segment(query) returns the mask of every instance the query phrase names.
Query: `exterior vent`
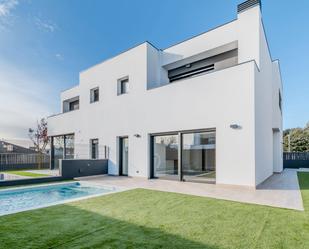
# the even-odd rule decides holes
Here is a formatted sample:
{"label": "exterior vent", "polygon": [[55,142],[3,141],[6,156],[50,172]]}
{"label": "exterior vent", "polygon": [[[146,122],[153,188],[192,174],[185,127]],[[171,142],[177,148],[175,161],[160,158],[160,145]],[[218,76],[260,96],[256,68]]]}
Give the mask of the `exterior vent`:
{"label": "exterior vent", "polygon": [[261,9],[261,0],[248,0],[242,3],[237,6],[237,12],[240,13],[246,10],[255,6],[259,5]]}

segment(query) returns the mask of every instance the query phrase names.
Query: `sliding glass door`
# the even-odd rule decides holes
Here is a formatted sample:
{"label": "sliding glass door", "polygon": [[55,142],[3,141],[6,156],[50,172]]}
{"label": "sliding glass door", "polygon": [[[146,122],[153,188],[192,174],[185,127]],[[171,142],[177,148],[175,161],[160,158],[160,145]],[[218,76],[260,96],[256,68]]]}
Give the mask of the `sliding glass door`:
{"label": "sliding glass door", "polygon": [[59,169],[60,161],[62,159],[73,159],[74,157],[74,134],[67,134],[69,135],[53,136],[51,140],[51,169]]}
{"label": "sliding glass door", "polygon": [[[216,152],[215,131],[194,131],[192,132],[180,132],[176,134],[166,135],[156,135],[152,136],[152,177],[157,178],[161,178],[175,180],[193,181],[202,182],[215,182],[216,168],[215,156]],[[179,158],[181,162],[179,163]]]}
{"label": "sliding glass door", "polygon": [[182,176],[183,180],[188,181],[206,181],[208,182],[215,181],[215,132],[200,132],[196,133],[192,133],[182,134]]}
{"label": "sliding glass door", "polygon": [[65,153],[64,158],[67,159],[74,159],[74,136],[73,134],[71,135],[65,135],[64,137]]}
{"label": "sliding glass door", "polygon": [[57,136],[53,138],[53,145],[52,143],[53,148],[53,152],[51,156],[52,158],[52,163],[51,168],[54,169],[59,169],[59,167],[60,159],[64,159],[64,141],[63,136]]}
{"label": "sliding glass door", "polygon": [[162,136],[154,136],[153,139],[153,177],[159,178],[172,179],[178,179],[178,150],[179,144],[178,139],[178,135],[164,135]]}

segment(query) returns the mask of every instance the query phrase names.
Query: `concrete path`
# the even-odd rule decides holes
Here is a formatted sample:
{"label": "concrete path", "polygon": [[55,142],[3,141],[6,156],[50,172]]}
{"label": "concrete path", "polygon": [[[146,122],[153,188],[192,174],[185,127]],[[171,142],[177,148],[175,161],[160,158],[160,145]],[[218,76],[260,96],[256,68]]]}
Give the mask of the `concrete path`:
{"label": "concrete path", "polygon": [[[0,172],[0,181],[17,180],[21,179],[25,179],[34,178],[33,176],[23,176],[11,173],[9,172],[11,171],[3,171],[5,172]],[[40,174],[48,175],[45,177],[52,176],[58,176],[60,175],[59,170],[55,170],[43,169],[41,170],[19,170],[21,171],[33,173]]]}
{"label": "concrete path", "polygon": [[24,171],[38,174],[44,174],[52,176],[58,176],[60,175],[59,170],[58,170],[42,169],[40,170],[26,170]]}
{"label": "concrete path", "polygon": [[297,176],[297,170],[285,170],[279,174],[275,174],[268,179],[256,189],[248,187],[199,183],[173,181],[154,179],[149,180],[144,178],[113,176],[95,176],[78,178],[78,180],[96,183],[102,185],[123,187],[126,189],[140,188],[178,193],[201,196],[233,201],[278,207],[299,210],[304,210],[301,194],[299,188]]}
{"label": "concrete path", "polygon": [[4,181],[13,180],[25,179],[30,178],[26,176],[22,176],[8,173],[4,172],[0,172],[0,174],[3,176],[0,176],[0,181]]}

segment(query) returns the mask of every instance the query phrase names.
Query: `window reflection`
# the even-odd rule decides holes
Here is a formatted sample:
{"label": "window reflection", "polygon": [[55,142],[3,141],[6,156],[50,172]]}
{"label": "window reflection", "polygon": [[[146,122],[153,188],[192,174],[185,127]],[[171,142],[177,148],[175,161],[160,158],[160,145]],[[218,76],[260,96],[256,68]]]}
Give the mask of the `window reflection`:
{"label": "window reflection", "polygon": [[73,159],[74,157],[74,135],[66,135],[65,138],[65,159]]}
{"label": "window reflection", "polygon": [[178,173],[178,135],[166,135],[164,136],[153,136],[153,149],[154,149],[153,153],[154,177],[166,178],[171,179],[177,179]]}
{"label": "window reflection", "polygon": [[202,132],[198,133],[183,134],[182,137],[182,172],[184,180],[207,181],[215,181],[215,132]]}
{"label": "window reflection", "polygon": [[52,149],[51,162],[51,168],[54,169],[59,169],[60,159],[73,159],[74,157],[74,134],[69,134],[71,135],[54,136],[53,139]]}

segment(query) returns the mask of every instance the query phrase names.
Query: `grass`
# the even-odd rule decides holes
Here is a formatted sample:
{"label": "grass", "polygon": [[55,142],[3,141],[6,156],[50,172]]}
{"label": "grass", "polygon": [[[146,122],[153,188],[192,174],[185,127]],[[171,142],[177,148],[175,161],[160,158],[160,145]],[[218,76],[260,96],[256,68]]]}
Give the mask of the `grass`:
{"label": "grass", "polygon": [[309,173],[299,173],[299,179],[305,208],[305,212],[219,200],[208,198],[140,189],[132,190],[76,202],[0,217],[0,248],[130,248],[201,248],[218,249],[241,248],[249,249],[286,248],[309,248]]}
{"label": "grass", "polygon": [[5,171],[7,172],[3,172],[5,173],[17,175],[21,176],[34,177],[34,178],[36,177],[40,177],[51,176],[47,174],[35,173],[24,171]]}

